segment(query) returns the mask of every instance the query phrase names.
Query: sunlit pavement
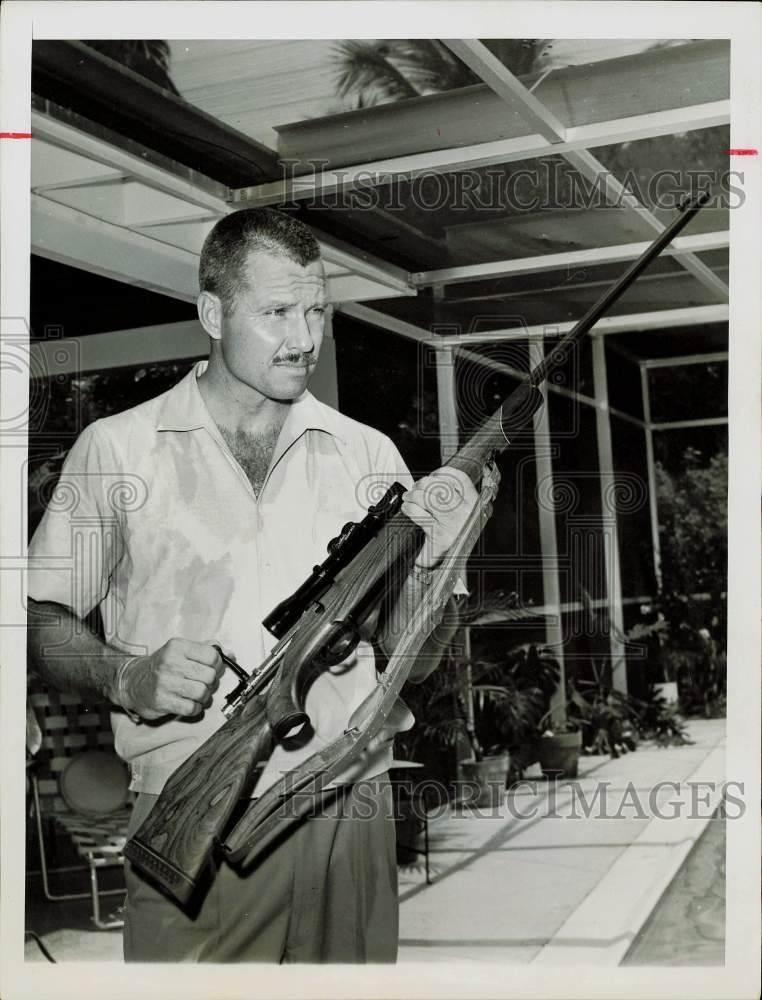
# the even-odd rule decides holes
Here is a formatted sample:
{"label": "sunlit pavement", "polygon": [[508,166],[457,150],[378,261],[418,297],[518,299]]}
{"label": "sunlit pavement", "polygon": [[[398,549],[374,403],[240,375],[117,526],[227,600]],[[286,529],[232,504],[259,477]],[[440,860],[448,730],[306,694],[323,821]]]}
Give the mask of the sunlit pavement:
{"label": "sunlit pavement", "polygon": [[[422,865],[400,870],[400,962],[451,960],[554,964],[620,964],[708,824],[724,777],[725,720],[691,721],[692,745],[666,748],[644,745],[619,759],[582,757],[577,782],[523,784],[510,805],[476,815],[466,810],[436,810],[430,821],[430,860],[433,884],[426,886]],[[606,797],[605,816],[594,800],[595,792]],[[663,788],[655,796],[654,788],[664,782],[679,784]],[[584,806],[593,804],[591,815],[584,816]]]}

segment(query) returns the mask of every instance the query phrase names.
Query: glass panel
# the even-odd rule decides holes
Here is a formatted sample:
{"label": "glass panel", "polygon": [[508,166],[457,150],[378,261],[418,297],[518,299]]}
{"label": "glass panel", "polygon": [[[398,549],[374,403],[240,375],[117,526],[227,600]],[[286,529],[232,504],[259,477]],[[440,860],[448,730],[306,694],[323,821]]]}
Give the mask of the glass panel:
{"label": "glass panel", "polygon": [[[569,284],[565,291],[510,296],[505,302],[499,298],[478,298],[464,302],[449,300],[435,301],[430,292],[422,292],[415,298],[376,300],[369,305],[381,312],[407,320],[426,330],[437,328],[441,332],[463,333],[519,326],[544,326],[577,321],[597,301],[610,282]],[[688,273],[657,268],[653,274],[646,274],[625,292],[623,296],[609,308],[607,315],[618,316],[672,309],[717,304],[717,295]]]}
{"label": "glass panel", "polygon": [[612,498],[616,504],[620,560],[622,593],[624,598],[653,595],[655,583],[653,572],[653,551],[648,493],[648,479],[645,432],[637,427],[620,420],[611,419],[612,447],[617,486]]}
{"label": "glass panel", "polygon": [[335,339],[339,406],[341,412],[362,422],[370,422],[394,441],[415,478],[428,473],[440,465],[439,434],[435,368],[415,343],[338,313],[333,319],[333,334]]}
{"label": "glass panel", "polygon": [[[602,192],[558,156],[549,156],[446,173],[424,172],[411,180],[398,179],[389,183],[310,198],[308,211],[317,227],[332,231],[336,225],[363,237],[368,249],[382,257],[396,256],[397,261],[413,270],[427,270],[646,241],[653,238],[636,215],[627,208],[607,204]],[[567,278],[581,268],[563,271]]]}
{"label": "glass panel", "polygon": [[671,475],[682,475],[687,466],[686,452],[690,448],[692,452],[691,462],[702,468],[707,466],[714,455],[727,454],[728,446],[728,425],[718,425],[695,428],[685,428],[654,432],[654,449],[656,461],[664,466]]}
{"label": "glass panel", "polygon": [[[535,494],[535,475],[533,434],[531,428],[513,436],[510,447],[498,457],[501,485],[491,517],[469,563],[469,586],[473,601],[489,607],[499,606],[509,593],[515,592],[522,606],[543,604],[541,552]],[[519,380],[458,357],[455,369],[458,421],[464,441],[518,384]],[[517,368],[526,365],[526,344],[511,345],[510,360]]]}
{"label": "glass panel", "polygon": [[611,337],[607,335],[604,339],[605,346],[608,392],[609,401],[611,406],[630,414],[638,419],[643,420],[643,404],[640,368],[637,363],[616,350],[615,346],[611,341]]}
{"label": "glass panel", "polygon": [[620,345],[635,356],[643,360],[682,356],[693,353],[720,352],[728,350],[728,323],[716,323],[714,324],[699,324],[671,330],[667,328],[648,331],[635,331],[624,333],[607,335],[607,340],[616,345]]}
{"label": "glass panel", "polygon": [[728,365],[727,360],[705,364],[701,363],[650,369],[648,373],[651,413],[653,423],[728,416]]}
{"label": "glass panel", "polygon": [[31,337],[33,341],[80,336],[197,318],[196,304],[181,301],[123,282],[114,280],[32,254],[30,278]]}
{"label": "glass panel", "polygon": [[601,521],[601,508],[595,415],[593,408],[550,393],[547,402],[550,416],[551,444],[555,453],[553,459],[553,490],[549,493],[549,486],[538,488],[538,502],[549,504],[556,514],[561,598],[563,602],[579,602],[583,586],[593,598],[605,597],[606,589]]}
{"label": "glass panel", "polygon": [[696,216],[683,231],[683,235],[727,230],[729,225],[728,208],[737,206],[740,200],[738,178],[731,175],[727,150],[730,145],[729,126],[717,126],[597,148],[593,153],[604,166],[666,225],[675,217],[675,206],[682,195],[706,190],[712,193],[713,201]]}
{"label": "glass panel", "polygon": [[226,40],[171,40],[171,78],[182,96],[194,105],[273,149],[281,149],[289,126],[324,119],[353,110],[458,89],[480,81],[438,41],[430,39],[354,40],[322,39],[294,40]]}
{"label": "glass panel", "polygon": [[[477,377],[485,379],[488,372],[496,373],[503,366],[524,373],[530,371],[529,356],[526,340],[503,340],[490,343],[477,343],[468,348],[459,348],[457,357],[474,362],[477,356],[485,358],[484,364],[477,367]],[[565,359],[551,372],[550,379],[552,386],[561,390],[575,392],[592,397],[594,393],[592,378],[592,351],[590,339],[584,336],[569,351]],[[542,350],[545,356],[552,355],[553,347],[560,338],[550,334],[551,327],[543,341]],[[481,328],[477,324],[472,331],[475,337]]]}

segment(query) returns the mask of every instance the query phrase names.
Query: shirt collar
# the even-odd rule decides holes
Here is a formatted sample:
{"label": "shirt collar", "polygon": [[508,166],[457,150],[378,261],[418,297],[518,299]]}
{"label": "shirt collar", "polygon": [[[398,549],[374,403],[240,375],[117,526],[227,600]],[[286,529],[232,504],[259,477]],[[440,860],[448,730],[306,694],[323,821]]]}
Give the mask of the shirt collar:
{"label": "shirt collar", "polygon": [[[197,379],[207,368],[208,362],[203,360],[196,363],[189,373],[167,392],[158,417],[157,431],[190,431],[203,428],[217,429],[198,388]],[[346,443],[345,437],[340,428],[340,415],[330,407],[317,400],[308,390],[292,403],[281,437],[291,443],[308,430],[324,431]]]}

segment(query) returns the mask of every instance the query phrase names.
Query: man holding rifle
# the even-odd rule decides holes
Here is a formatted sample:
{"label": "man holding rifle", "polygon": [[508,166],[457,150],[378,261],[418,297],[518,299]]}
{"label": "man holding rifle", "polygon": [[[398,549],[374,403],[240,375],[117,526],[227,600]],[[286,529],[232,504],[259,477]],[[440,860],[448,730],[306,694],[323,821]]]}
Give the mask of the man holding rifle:
{"label": "man holding rifle", "polygon": [[[163,396],[86,427],[66,459],[59,486],[73,501],[51,505],[29,546],[30,662],[47,684],[112,703],[116,750],[129,763],[137,800],[130,833],[144,822],[170,774],[222,725],[225,696],[237,685],[216,647],[249,669],[263,661],[275,641],[260,624],[270,610],[299,586],[346,521],[357,520],[395,479],[410,487],[412,481],[396,448],[386,436],[319,403],[305,388],[318,360],[328,302],[319,245],[305,225],[274,210],[236,211],[217,223],[204,244],[200,264],[199,318],[210,338],[210,356]],[[388,772],[394,733],[413,724],[401,701],[382,732],[338,780],[330,810],[301,822],[250,871],[242,875],[220,860],[195,905],[184,911],[128,865],[124,956],[131,961],[395,961],[397,946],[396,859]],[[363,641],[348,659],[318,675],[306,697],[310,726],[278,742],[253,788],[255,798],[343,731],[352,712],[375,687],[377,676],[372,647]],[[398,632],[426,592],[432,570],[449,550],[476,503],[476,491],[467,475],[444,467],[408,490],[401,510],[425,532],[425,543],[397,601],[394,629]],[[411,678],[419,680],[433,668],[452,630],[443,626],[432,635]],[[97,606],[101,611],[105,642],[84,626],[82,620]],[[382,649],[392,626],[378,636]]]}

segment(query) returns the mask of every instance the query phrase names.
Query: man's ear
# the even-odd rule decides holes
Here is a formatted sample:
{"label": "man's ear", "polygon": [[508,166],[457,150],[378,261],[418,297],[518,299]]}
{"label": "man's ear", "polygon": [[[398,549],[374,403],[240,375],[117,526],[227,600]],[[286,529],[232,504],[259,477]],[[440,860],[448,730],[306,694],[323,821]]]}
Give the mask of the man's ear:
{"label": "man's ear", "polygon": [[207,334],[213,339],[219,341],[222,335],[223,308],[220,298],[212,293],[203,290],[199,295],[197,301],[197,307],[199,319]]}

